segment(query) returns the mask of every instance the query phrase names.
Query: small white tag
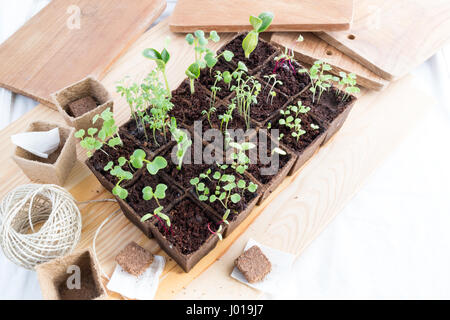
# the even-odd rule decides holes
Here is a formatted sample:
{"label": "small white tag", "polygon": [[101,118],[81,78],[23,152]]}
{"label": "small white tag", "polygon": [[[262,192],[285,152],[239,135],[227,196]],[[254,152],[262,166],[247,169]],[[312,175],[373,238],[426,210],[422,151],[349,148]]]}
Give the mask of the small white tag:
{"label": "small white tag", "polygon": [[154,299],[159,283],[159,279],[164,269],[165,263],[164,257],[160,256],[154,256],[154,261],[143,274],[138,277],[132,275],[123,270],[121,266],[117,264],[114,272],[107,286],[108,290],[116,292],[123,296],[131,299],[148,300]]}
{"label": "small white tag", "polygon": [[259,247],[272,264],[272,271],[260,282],[250,284],[236,266],[230,276],[251,287],[267,293],[274,293],[279,292],[283,286],[281,280],[284,276],[290,272],[293,263],[295,259],[294,255],[284,252],[259,244],[254,239],[249,239],[244,251],[255,245]]}
{"label": "small white tag", "polygon": [[59,128],[55,128],[51,130],[44,132],[27,132],[21,133],[11,136],[12,143],[21,148],[41,158],[47,159],[49,155],[56,151],[60,145],[60,141]]}

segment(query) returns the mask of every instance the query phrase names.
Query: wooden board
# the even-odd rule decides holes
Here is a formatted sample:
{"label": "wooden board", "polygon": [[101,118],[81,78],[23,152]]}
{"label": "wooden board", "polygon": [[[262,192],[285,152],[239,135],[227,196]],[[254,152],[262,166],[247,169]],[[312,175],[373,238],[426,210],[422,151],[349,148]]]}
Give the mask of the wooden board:
{"label": "wooden board", "polygon": [[[133,0],[129,1],[115,0],[57,0],[50,3],[0,46],[0,86],[15,92],[32,98],[49,106],[54,107],[49,95],[54,92],[89,75],[101,78],[105,72],[113,63],[160,15],[166,7],[166,0]],[[76,20],[79,15],[79,28]]]}
{"label": "wooden board", "polygon": [[311,65],[317,60],[321,60],[331,65],[333,68],[332,72],[337,75],[342,71],[349,73],[353,72],[357,75],[358,81],[358,85],[369,89],[378,90],[382,90],[388,85],[388,81],[382,78],[363,66],[359,63],[347,56],[312,33],[301,33],[305,40],[302,42],[297,42],[299,34],[290,32],[275,32],[271,38],[271,42],[276,45],[283,48],[289,48],[293,50],[296,59]]}
{"label": "wooden board", "polygon": [[353,0],[323,0],[319,1],[313,0],[280,0],[276,1],[270,0],[229,0],[225,1],[209,0],[179,0],[170,19],[171,32],[193,32],[198,29],[206,31],[216,30],[222,32],[238,32],[250,30],[249,18],[250,14],[256,16],[263,12],[269,11],[275,13],[275,18],[269,30],[274,31],[313,31],[336,30],[348,30],[352,21],[353,13]]}
{"label": "wooden board", "polygon": [[397,79],[403,76],[437,52],[440,47],[450,40],[450,0],[357,0],[355,4],[355,15],[353,24],[349,32],[326,32],[317,34],[323,39],[343,53],[356,60],[385,79],[390,80]]}
{"label": "wooden board", "polygon": [[[426,113],[429,100],[420,91],[415,89],[411,79],[407,78],[390,86],[383,94],[365,91],[341,131],[303,169],[296,177],[291,177],[261,206],[256,208],[248,219],[228,238],[222,242],[189,273],[185,273],[170,258],[163,274],[156,298],[256,298],[259,293],[237,282],[229,277],[234,258],[240,253],[246,241],[250,236],[263,243],[299,255],[343,207],[371,173],[379,165]],[[116,82],[129,75],[134,82],[140,80],[154,67],[154,63],[144,58],[140,53],[149,46],[161,49],[167,35],[172,39],[169,49],[173,56],[167,68],[171,87],[178,85],[184,77],[184,71],[193,59],[192,49],[187,46],[182,35],[170,34],[168,22],[163,22],[144,34],[112,68],[102,82],[112,92],[115,99],[115,115],[121,125],[129,116],[129,109],[125,102],[114,93]],[[111,274],[115,265],[114,256],[132,239],[155,253],[164,255],[154,240],[149,240],[120,213],[107,223],[97,239],[97,252],[102,267],[107,274]],[[9,139],[10,134],[22,132],[29,122],[37,120],[63,121],[57,112],[40,105],[0,132],[0,146],[3,151],[0,155],[0,181],[8,181],[0,185],[0,198],[16,186],[29,182],[10,157],[14,148]],[[78,160],[65,186],[79,201],[111,198],[83,163],[85,157],[83,151],[77,146]],[[82,237],[79,247],[91,246],[93,237],[98,227],[118,206],[113,203],[99,203],[82,207],[83,223]],[[221,42],[212,46],[214,50],[233,35],[226,35]],[[110,293],[112,298],[121,298],[116,294]]]}

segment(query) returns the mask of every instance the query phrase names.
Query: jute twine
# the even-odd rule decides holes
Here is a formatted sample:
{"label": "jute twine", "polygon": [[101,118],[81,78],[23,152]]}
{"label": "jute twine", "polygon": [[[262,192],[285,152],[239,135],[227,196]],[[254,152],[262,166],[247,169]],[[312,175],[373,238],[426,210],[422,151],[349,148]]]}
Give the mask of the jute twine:
{"label": "jute twine", "polygon": [[30,184],[20,186],[8,193],[0,205],[0,244],[6,257],[16,264],[28,269],[32,269],[37,265],[65,255],[73,251],[79,241],[82,227],[81,215],[75,201],[69,192],[56,185],[47,185]]}

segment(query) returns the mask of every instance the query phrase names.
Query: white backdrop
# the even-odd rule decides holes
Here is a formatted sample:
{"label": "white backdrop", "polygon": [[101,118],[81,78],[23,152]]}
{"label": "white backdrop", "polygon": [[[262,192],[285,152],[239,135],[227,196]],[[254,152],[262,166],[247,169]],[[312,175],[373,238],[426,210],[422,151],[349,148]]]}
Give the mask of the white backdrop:
{"label": "white backdrop", "polygon": [[[296,261],[285,290],[275,295],[266,295],[265,298],[306,299],[346,299],[439,298],[450,299],[450,291],[450,183],[450,45],[412,72],[421,87],[436,97],[438,104],[422,106],[431,109],[430,113],[404,142],[387,160],[343,211]],[[40,299],[41,295],[35,273],[22,269],[9,262],[0,252],[0,299]],[[46,4],[49,0],[24,0],[18,1],[0,0],[0,43],[4,40],[30,17]],[[34,101],[13,94],[0,88],[0,129],[36,105]],[[163,18],[169,15],[176,1],[170,1]]]}

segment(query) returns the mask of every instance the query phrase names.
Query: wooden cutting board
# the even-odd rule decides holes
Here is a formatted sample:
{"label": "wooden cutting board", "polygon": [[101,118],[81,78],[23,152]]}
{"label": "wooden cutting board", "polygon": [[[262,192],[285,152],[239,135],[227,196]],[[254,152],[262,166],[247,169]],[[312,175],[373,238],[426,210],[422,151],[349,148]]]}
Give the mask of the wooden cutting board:
{"label": "wooden cutting board", "polygon": [[50,3],[0,46],[0,86],[15,92],[32,98],[54,108],[49,95],[54,92],[89,75],[101,78],[114,61],[157,19],[166,7],[166,0],[98,0],[94,1],[86,0],[57,0]]}
{"label": "wooden cutting board", "polygon": [[277,32],[272,35],[271,40],[272,43],[282,48],[289,48],[293,50],[296,59],[311,65],[317,60],[321,60],[331,65],[333,68],[332,72],[337,75],[342,71],[349,73],[355,73],[357,76],[358,85],[369,89],[382,90],[387,86],[388,82],[354,60],[347,56],[312,33],[302,33],[304,40],[303,42],[296,42],[300,33],[286,32]]}
{"label": "wooden cutting board", "polygon": [[[389,86],[382,94],[372,91],[363,90],[362,95],[341,131],[309,162],[297,176],[288,178],[264,204],[253,211],[251,216],[229,237],[222,242],[189,273],[185,273],[169,258],[155,298],[188,298],[192,299],[223,298],[257,298],[260,293],[243,285],[230,277],[234,259],[239,255],[250,237],[269,246],[298,255],[307,247],[340,211],[371,174],[417,124],[428,110],[429,98],[415,88],[410,78],[406,78]],[[112,67],[102,82],[111,92],[115,101],[115,117],[121,125],[130,115],[128,106],[115,92],[116,82],[129,75],[132,81],[140,81],[154,67],[154,63],[142,56],[142,51],[150,45],[161,50],[168,35],[172,40],[168,50],[173,54],[167,70],[171,87],[178,85],[185,76],[184,71],[194,58],[193,50],[185,44],[184,36],[170,32],[166,20],[145,33]],[[97,239],[97,253],[102,267],[109,276],[115,267],[114,257],[130,241],[135,241],[156,254],[166,255],[153,240],[148,239],[119,212],[104,226]],[[15,187],[29,182],[10,157],[14,148],[9,139],[11,134],[22,132],[29,122],[39,120],[64,122],[57,112],[40,105],[0,132],[0,147],[3,151],[0,155],[0,181],[9,181],[0,185],[0,198]],[[78,160],[64,187],[70,191],[76,199],[81,201],[111,198],[111,194],[105,191],[84,164],[85,154],[77,145]],[[83,222],[82,237],[79,248],[91,247],[93,237],[98,227],[118,206],[113,203],[100,203],[81,207]],[[228,34],[210,48],[216,49],[233,35]],[[121,298],[116,294],[110,293],[112,298]]]}
{"label": "wooden cutting board", "polygon": [[388,80],[398,79],[429,58],[444,44],[450,40],[450,0],[357,0],[355,4],[355,15],[353,24],[349,32],[326,32],[317,34],[323,39],[338,49],[343,53],[356,60],[380,76]]}
{"label": "wooden cutting board", "polygon": [[275,13],[275,18],[269,30],[274,31],[313,31],[336,30],[348,30],[352,21],[353,13],[353,0],[276,0],[229,0],[225,1],[209,0],[179,0],[170,19],[170,27],[172,32],[193,32],[198,29],[206,31],[216,30],[222,32],[238,32],[250,29],[249,18],[250,14],[256,16],[263,12],[269,11]]}

